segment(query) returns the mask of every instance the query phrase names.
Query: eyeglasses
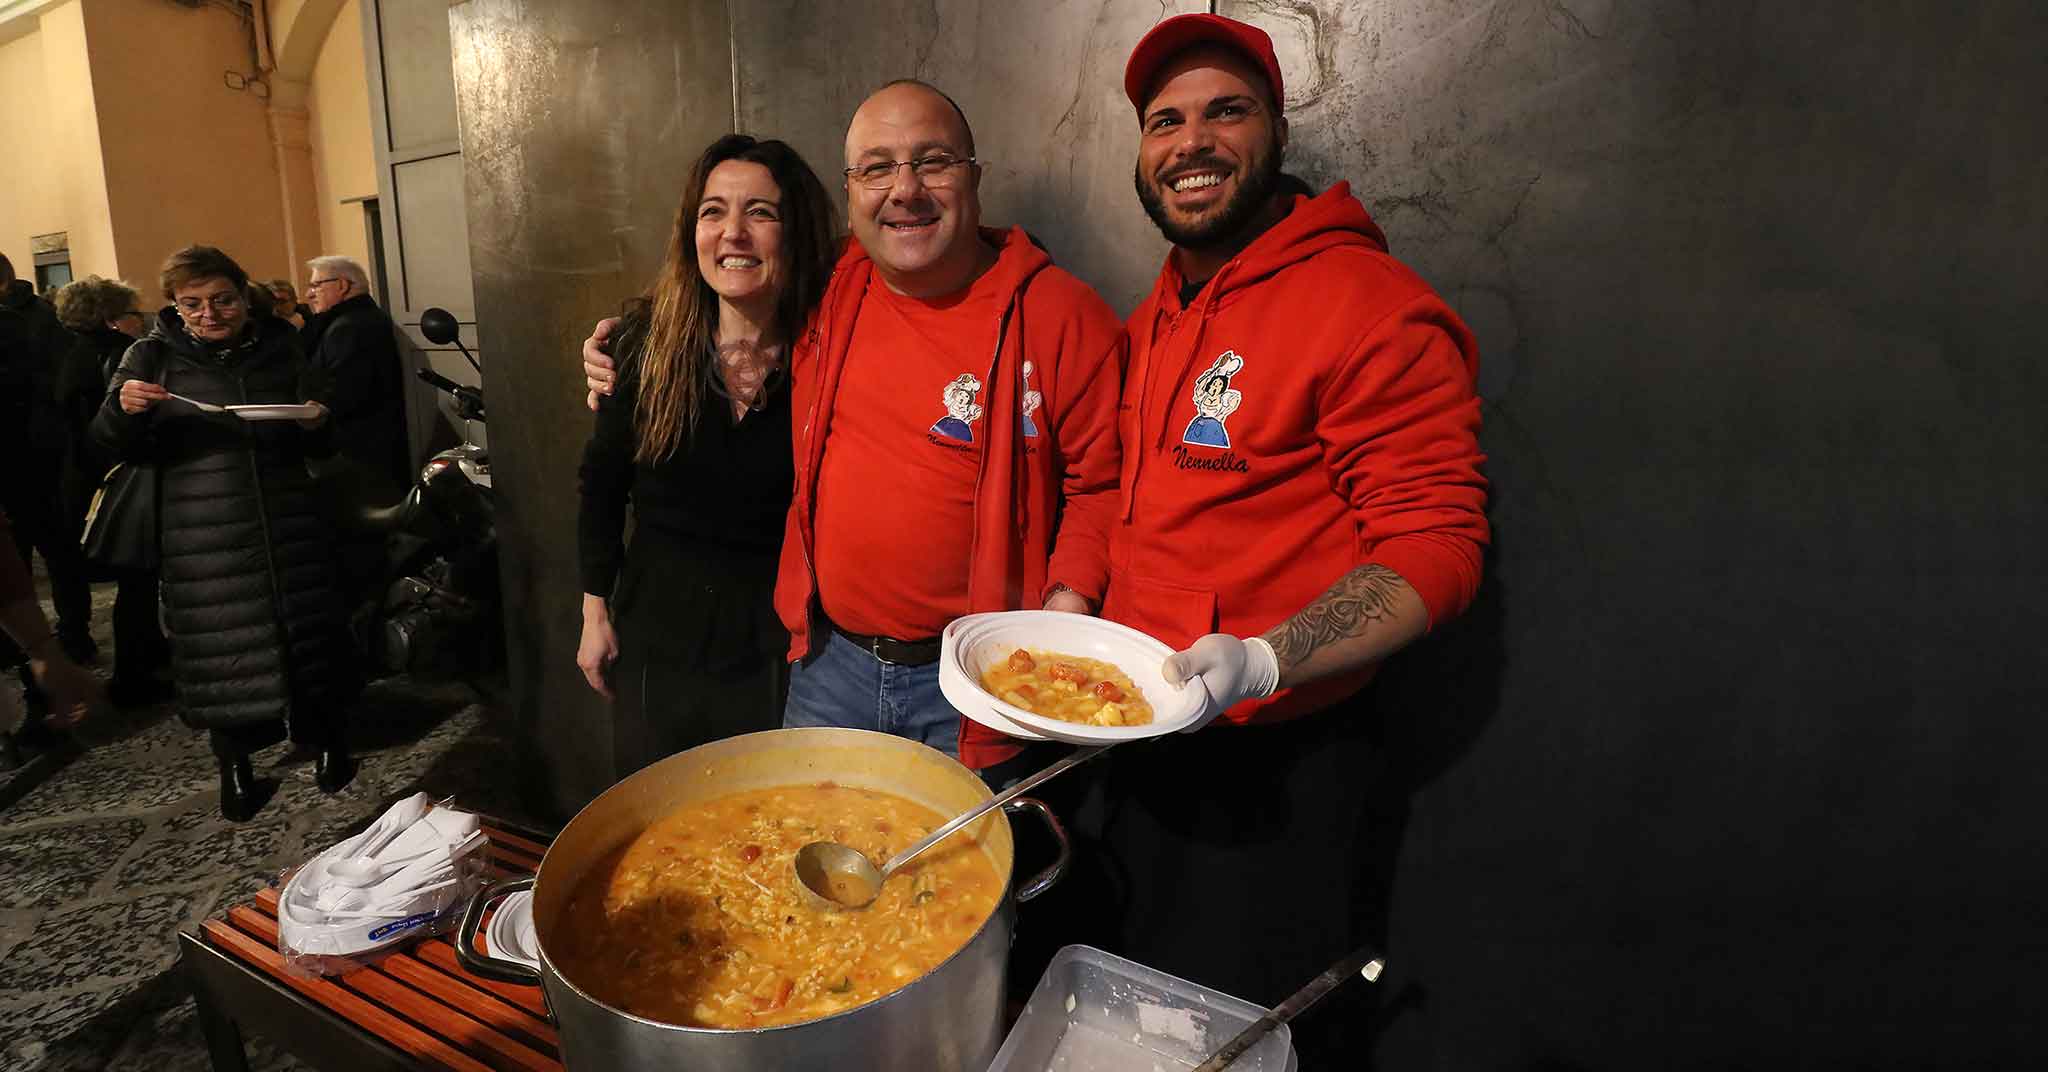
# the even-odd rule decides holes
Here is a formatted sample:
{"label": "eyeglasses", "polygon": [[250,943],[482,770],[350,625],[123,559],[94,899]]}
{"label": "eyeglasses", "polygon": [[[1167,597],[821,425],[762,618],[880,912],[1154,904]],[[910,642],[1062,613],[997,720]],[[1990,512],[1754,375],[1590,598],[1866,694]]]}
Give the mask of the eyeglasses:
{"label": "eyeglasses", "polygon": [[893,186],[898,169],[908,166],[923,185],[935,188],[950,187],[956,181],[957,169],[964,165],[978,165],[977,157],[959,157],[944,153],[937,153],[905,161],[881,161],[843,169],[843,173],[850,179],[871,190],[886,190]]}
{"label": "eyeglasses", "polygon": [[177,303],[182,313],[187,316],[197,314],[203,307],[210,308],[217,313],[227,312],[241,307],[244,303],[244,297],[238,294],[222,294],[202,299],[194,298],[180,299]]}
{"label": "eyeglasses", "polygon": [[343,281],[340,277],[317,280],[310,280],[306,286],[309,291],[317,289],[322,286]]}

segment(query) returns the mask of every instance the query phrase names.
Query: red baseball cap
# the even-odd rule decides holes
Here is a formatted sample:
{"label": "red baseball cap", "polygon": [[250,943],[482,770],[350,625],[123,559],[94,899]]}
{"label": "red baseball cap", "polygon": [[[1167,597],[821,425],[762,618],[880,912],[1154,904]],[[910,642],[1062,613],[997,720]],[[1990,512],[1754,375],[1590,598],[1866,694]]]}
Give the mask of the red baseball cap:
{"label": "red baseball cap", "polygon": [[1125,92],[1142,117],[1146,97],[1159,70],[1176,55],[1196,45],[1217,45],[1238,52],[1260,69],[1267,79],[1276,111],[1284,111],[1284,82],[1269,34],[1254,26],[1215,14],[1198,13],[1174,16],[1157,24],[1136,44],[1127,63],[1124,80]]}

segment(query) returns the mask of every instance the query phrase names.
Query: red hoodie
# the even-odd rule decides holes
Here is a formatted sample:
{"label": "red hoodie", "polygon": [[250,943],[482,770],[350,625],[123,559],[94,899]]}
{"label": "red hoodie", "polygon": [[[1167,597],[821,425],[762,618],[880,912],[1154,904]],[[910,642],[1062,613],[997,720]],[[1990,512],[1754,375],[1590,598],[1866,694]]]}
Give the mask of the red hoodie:
{"label": "red hoodie", "polygon": [[[1178,296],[1184,280],[1170,255],[1153,290],[1127,321],[1131,356],[1120,415],[1123,501],[1111,538],[1111,580],[1103,613],[1180,649],[1210,631],[1254,637],[1287,620],[1355,567],[1373,562],[1394,570],[1420,594],[1434,626],[1461,612],[1477,588],[1488,529],[1477,439],[1476,344],[1466,327],[1420,278],[1387,254],[1384,236],[1342,182],[1316,198],[1297,196],[1288,215],[1223,267],[1184,310]],[[1323,707],[1362,686],[1369,672],[1322,681],[1234,707],[1224,718],[1237,723],[1286,719]]]}
{"label": "red hoodie", "polygon": [[[971,612],[1039,607],[1052,583],[1063,583],[1090,599],[1100,599],[1106,583],[1107,535],[1116,510],[1118,457],[1115,415],[1125,347],[1114,313],[1087,285],[1054,265],[1021,228],[980,232],[1001,254],[989,274],[1005,283],[994,321],[962,325],[962,332],[985,332],[994,345],[978,401],[985,411],[984,439],[974,494],[974,535],[968,571],[968,605]],[[883,286],[862,246],[849,241],[809,330],[791,355],[796,485],[785,536],[775,597],[778,613],[792,635],[790,659],[801,659],[822,639],[813,568],[817,482],[857,314],[869,286]],[[906,533],[898,560],[871,563],[882,573],[927,568],[915,533]],[[1028,388],[1043,395],[1033,424],[1041,435],[1026,435],[1022,422],[1025,360],[1034,364]],[[871,485],[879,495],[893,484],[889,458],[872,459]],[[963,722],[963,749],[967,735],[979,725]]]}

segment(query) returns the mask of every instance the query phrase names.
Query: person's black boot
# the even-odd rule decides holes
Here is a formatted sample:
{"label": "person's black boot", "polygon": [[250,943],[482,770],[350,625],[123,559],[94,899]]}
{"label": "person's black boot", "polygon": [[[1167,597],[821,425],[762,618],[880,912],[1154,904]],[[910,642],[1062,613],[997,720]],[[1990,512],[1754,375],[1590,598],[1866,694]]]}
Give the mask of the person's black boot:
{"label": "person's black boot", "polygon": [[232,758],[221,758],[219,762],[221,781],[221,809],[224,818],[231,822],[243,822],[252,818],[264,800],[248,756]]}
{"label": "person's black boot", "polygon": [[355,774],[355,765],[345,746],[338,742],[320,750],[315,761],[315,783],[324,793],[336,793],[349,784]]}

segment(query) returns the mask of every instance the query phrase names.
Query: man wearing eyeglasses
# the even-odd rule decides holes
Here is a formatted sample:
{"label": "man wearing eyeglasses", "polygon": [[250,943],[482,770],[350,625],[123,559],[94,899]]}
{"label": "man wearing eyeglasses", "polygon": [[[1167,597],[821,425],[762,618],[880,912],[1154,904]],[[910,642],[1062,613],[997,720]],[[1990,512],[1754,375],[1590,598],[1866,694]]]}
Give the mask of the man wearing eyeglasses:
{"label": "man wearing eyeglasses", "polygon": [[[948,622],[967,613],[1046,606],[1083,610],[1100,597],[1106,578],[1106,536],[1115,501],[1117,447],[1114,424],[1123,350],[1115,316],[1090,288],[1054,265],[1022,229],[981,229],[978,193],[982,176],[970,128],[954,102],[929,85],[906,81],[884,86],[855,111],[845,142],[848,215],[853,236],[795,366],[795,411],[810,414],[796,441],[798,482],[785,541],[776,605],[792,634],[792,680],[785,725],[881,728],[951,751],[972,749],[978,724],[964,725],[937,690],[938,635]],[[1041,392],[1045,413],[1024,419],[1028,391]]]}
{"label": "man wearing eyeglasses", "polygon": [[340,256],[324,256],[309,260],[305,298],[313,314],[304,328],[301,341],[311,366],[327,370],[333,376],[333,394],[330,401],[337,450],[358,486],[351,494],[385,506],[405,493],[412,480],[403,401],[403,367],[397,346],[397,327],[371,295],[364,269],[355,260]]}
{"label": "man wearing eyeglasses", "polygon": [[[1043,607],[1086,612],[1100,599],[1106,579],[1106,539],[1116,502],[1116,410],[1124,349],[1120,324],[1088,285],[1057,267],[1021,228],[982,228],[978,195],[983,172],[967,120],[951,99],[930,85],[905,79],[882,87],[857,109],[847,130],[844,174],[852,235],[819,310],[791,359],[797,486],[786,530],[775,604],[792,637],[792,673],[785,725],[857,727],[895,733],[950,752],[971,751],[989,732],[963,720],[939,693],[939,632],[954,618],[973,612]],[[612,372],[594,337],[584,352],[592,390],[608,390]]]}

